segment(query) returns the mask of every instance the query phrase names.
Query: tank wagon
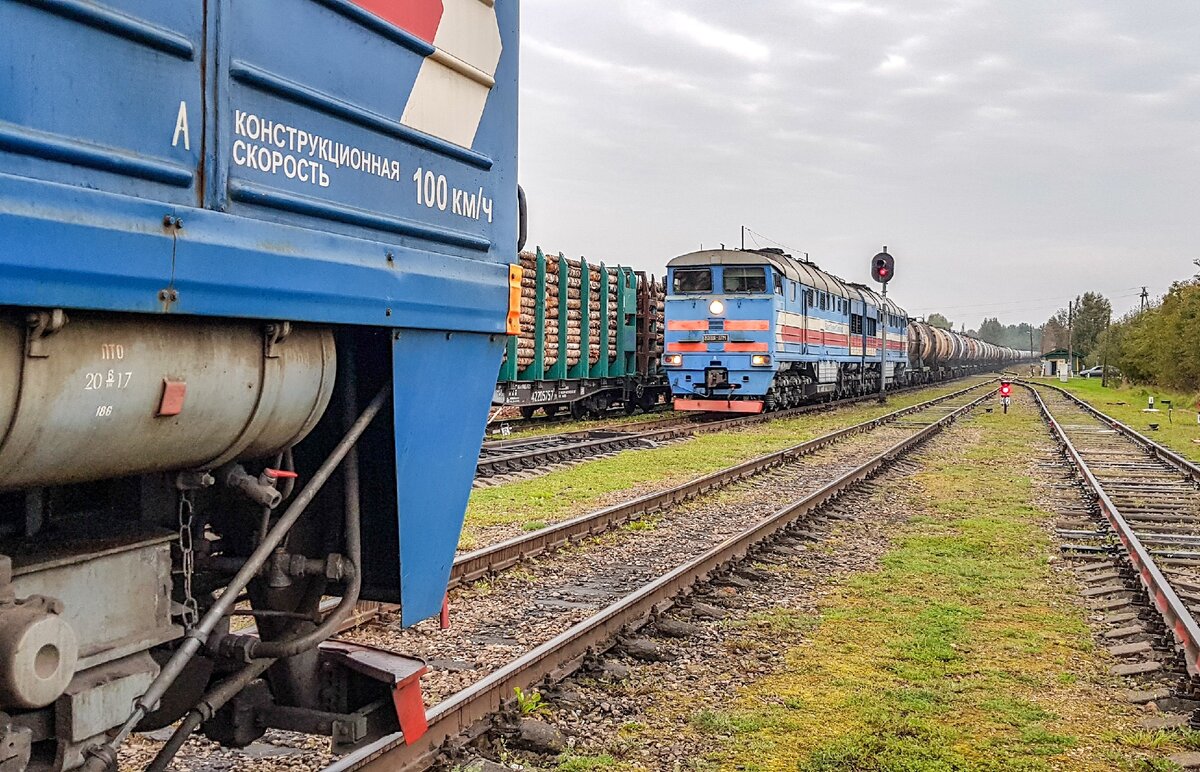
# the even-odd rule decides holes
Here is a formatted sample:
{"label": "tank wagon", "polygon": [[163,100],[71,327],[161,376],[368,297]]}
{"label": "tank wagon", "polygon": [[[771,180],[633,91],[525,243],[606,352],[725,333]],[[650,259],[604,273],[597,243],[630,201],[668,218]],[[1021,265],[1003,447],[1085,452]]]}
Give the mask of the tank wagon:
{"label": "tank wagon", "polygon": [[980,364],[994,367],[1017,363],[1031,357],[1028,352],[997,346],[960,333],[931,326],[924,322],[912,320],[909,326],[908,353],[909,365],[908,373],[910,383],[922,383],[933,382],[964,374],[970,369]]}
{"label": "tank wagon", "polygon": [[[399,603],[405,625],[439,613],[507,332],[516,325],[517,155],[517,0],[408,3],[371,0],[290,0],[286,3],[118,0],[99,3],[0,1],[0,651],[0,770],[115,769],[116,749],[130,732],[183,723],[168,749],[196,728],[222,743],[244,746],[270,727],[333,735],[336,750],[400,727],[412,738],[423,732],[417,661],[325,640],[358,599]],[[231,618],[252,617],[255,635],[233,633]],[[325,594],[342,599],[324,618],[317,607]],[[428,373],[455,372],[453,392]],[[216,714],[192,710],[204,699]]]}
{"label": "tank wagon", "polygon": [[576,418],[597,414],[619,403],[629,412],[652,407],[669,393],[662,370],[664,288],[661,281],[631,268],[547,254],[541,249],[521,253],[520,334],[509,339],[493,399],[494,406],[516,406],[527,419],[539,408],[550,417],[567,410]]}
{"label": "tank wagon", "polygon": [[798,260],[778,249],[742,250],[698,250],[668,262],[666,313],[666,346],[663,361],[677,410],[758,412],[794,406],[806,401],[844,397],[877,391],[882,377],[887,388],[942,379],[997,366],[1016,358],[1019,353],[910,320],[903,308],[864,285],[846,282],[806,260]]}

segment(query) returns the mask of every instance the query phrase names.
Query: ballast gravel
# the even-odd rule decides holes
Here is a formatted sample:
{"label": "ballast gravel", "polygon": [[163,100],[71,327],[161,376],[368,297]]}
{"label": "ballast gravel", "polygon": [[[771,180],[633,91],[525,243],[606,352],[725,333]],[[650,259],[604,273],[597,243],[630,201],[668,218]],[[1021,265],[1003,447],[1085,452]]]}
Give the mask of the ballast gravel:
{"label": "ballast gravel", "polygon": [[[427,705],[432,705],[475,682],[623,596],[847,472],[888,447],[918,431],[916,425],[886,424],[842,441],[766,473],[515,568],[490,581],[482,581],[451,594],[451,627],[443,631],[433,619],[404,630],[394,614],[386,613],[342,638],[426,659],[431,668],[421,682]],[[195,736],[183,747],[172,768],[178,770],[319,770],[331,762],[327,739],[272,730],[247,750],[232,751]],[[133,738],[122,751],[121,769],[142,769],[153,756],[166,736]],[[724,611],[723,595],[737,595],[732,585],[719,591],[710,605],[718,615]],[[679,659],[662,663],[668,669],[694,667],[699,659]],[[872,552],[855,549],[843,559],[855,560]],[[756,580],[741,579],[752,589]]]}

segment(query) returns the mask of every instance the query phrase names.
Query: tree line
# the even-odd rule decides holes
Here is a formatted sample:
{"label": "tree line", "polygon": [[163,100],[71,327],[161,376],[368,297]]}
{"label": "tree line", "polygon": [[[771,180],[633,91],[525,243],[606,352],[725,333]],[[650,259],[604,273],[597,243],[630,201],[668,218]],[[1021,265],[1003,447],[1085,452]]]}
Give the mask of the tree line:
{"label": "tree line", "polygon": [[1200,388],[1200,348],[1195,344],[1200,337],[1200,280],[1194,279],[1176,282],[1162,298],[1142,309],[1132,311],[1110,325],[1099,341],[1098,355],[1117,367],[1126,378],[1138,383],[1152,383],[1160,386],[1190,393]]}
{"label": "tree line", "polygon": [[[1086,364],[1099,364],[1102,357],[1101,345],[1105,331],[1111,320],[1111,302],[1100,293],[1087,291],[1074,299],[1068,308],[1059,308],[1040,328],[1026,322],[1005,325],[995,317],[985,318],[977,329],[963,330],[967,334],[997,345],[1044,353],[1058,349],[1067,350],[1070,337],[1070,347],[1083,358]],[[927,320],[930,325],[953,330],[953,324],[944,314],[932,313]]]}
{"label": "tree line", "polygon": [[[1189,280],[1176,282],[1161,299],[1113,321],[1111,302],[1100,292],[1086,292],[1076,297],[1069,308],[1059,308],[1039,329],[1026,323],[1003,325],[995,318],[985,318],[978,329],[967,332],[991,343],[1023,349],[1030,349],[1030,331],[1033,335],[1033,350],[1043,352],[1070,348],[1083,358],[1084,367],[1103,364],[1117,368],[1127,380],[1189,392],[1200,390],[1200,347],[1194,343],[1200,339],[1200,275]],[[953,323],[943,315],[934,313],[927,319],[931,325],[953,330]]]}
{"label": "tree line", "polygon": [[[963,330],[967,334],[993,344],[1021,350],[1038,350],[1042,339],[1041,330],[1026,322],[1004,325],[997,318],[992,317],[984,319],[977,329]],[[927,318],[927,323],[935,327],[950,330],[954,330],[954,325],[944,314],[934,313]]]}

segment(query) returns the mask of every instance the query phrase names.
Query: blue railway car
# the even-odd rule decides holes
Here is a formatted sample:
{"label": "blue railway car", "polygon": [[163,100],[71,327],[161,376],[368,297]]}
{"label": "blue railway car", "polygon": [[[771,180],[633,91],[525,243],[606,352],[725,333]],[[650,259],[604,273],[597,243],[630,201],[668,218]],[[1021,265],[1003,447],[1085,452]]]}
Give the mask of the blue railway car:
{"label": "blue railway car", "polygon": [[[243,746],[269,726],[335,734],[335,750],[362,742],[367,728],[419,736],[424,713],[412,691],[420,664],[376,651],[370,668],[346,666],[354,649],[322,643],[359,598],[398,603],[406,625],[436,614],[442,603],[507,331],[517,323],[520,276],[516,268],[518,6],[516,0],[0,0],[0,769],[112,769],[126,734],[182,721],[182,737],[205,719],[192,709],[220,677],[231,687],[207,697],[218,712],[202,730],[221,742]],[[256,636],[230,633],[234,615],[252,616]],[[324,622],[317,609],[325,594],[343,599]]]}
{"label": "blue railway car", "polygon": [[718,250],[692,252],[669,261],[664,364],[678,410],[753,412],[790,407],[815,398],[837,398],[878,389],[881,370],[886,383],[904,382],[908,360],[908,317],[902,308],[862,285],[848,284],[807,261],[798,260],[776,249],[748,250]]}

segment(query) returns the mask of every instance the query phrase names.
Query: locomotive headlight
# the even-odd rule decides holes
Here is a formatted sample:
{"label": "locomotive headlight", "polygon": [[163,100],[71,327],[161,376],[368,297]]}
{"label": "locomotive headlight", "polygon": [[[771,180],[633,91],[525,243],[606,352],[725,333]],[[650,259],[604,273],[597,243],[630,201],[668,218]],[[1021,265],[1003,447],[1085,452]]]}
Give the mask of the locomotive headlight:
{"label": "locomotive headlight", "polygon": [[682,354],[668,354],[664,356],[663,362],[666,366],[680,366],[682,363]]}
{"label": "locomotive headlight", "polygon": [[760,354],[752,355],[751,362],[752,366],[769,366],[771,363],[771,359],[769,355]]}
{"label": "locomotive headlight", "polygon": [[714,299],[709,306],[710,315],[720,315],[725,311],[725,307],[722,301],[718,299]]}

